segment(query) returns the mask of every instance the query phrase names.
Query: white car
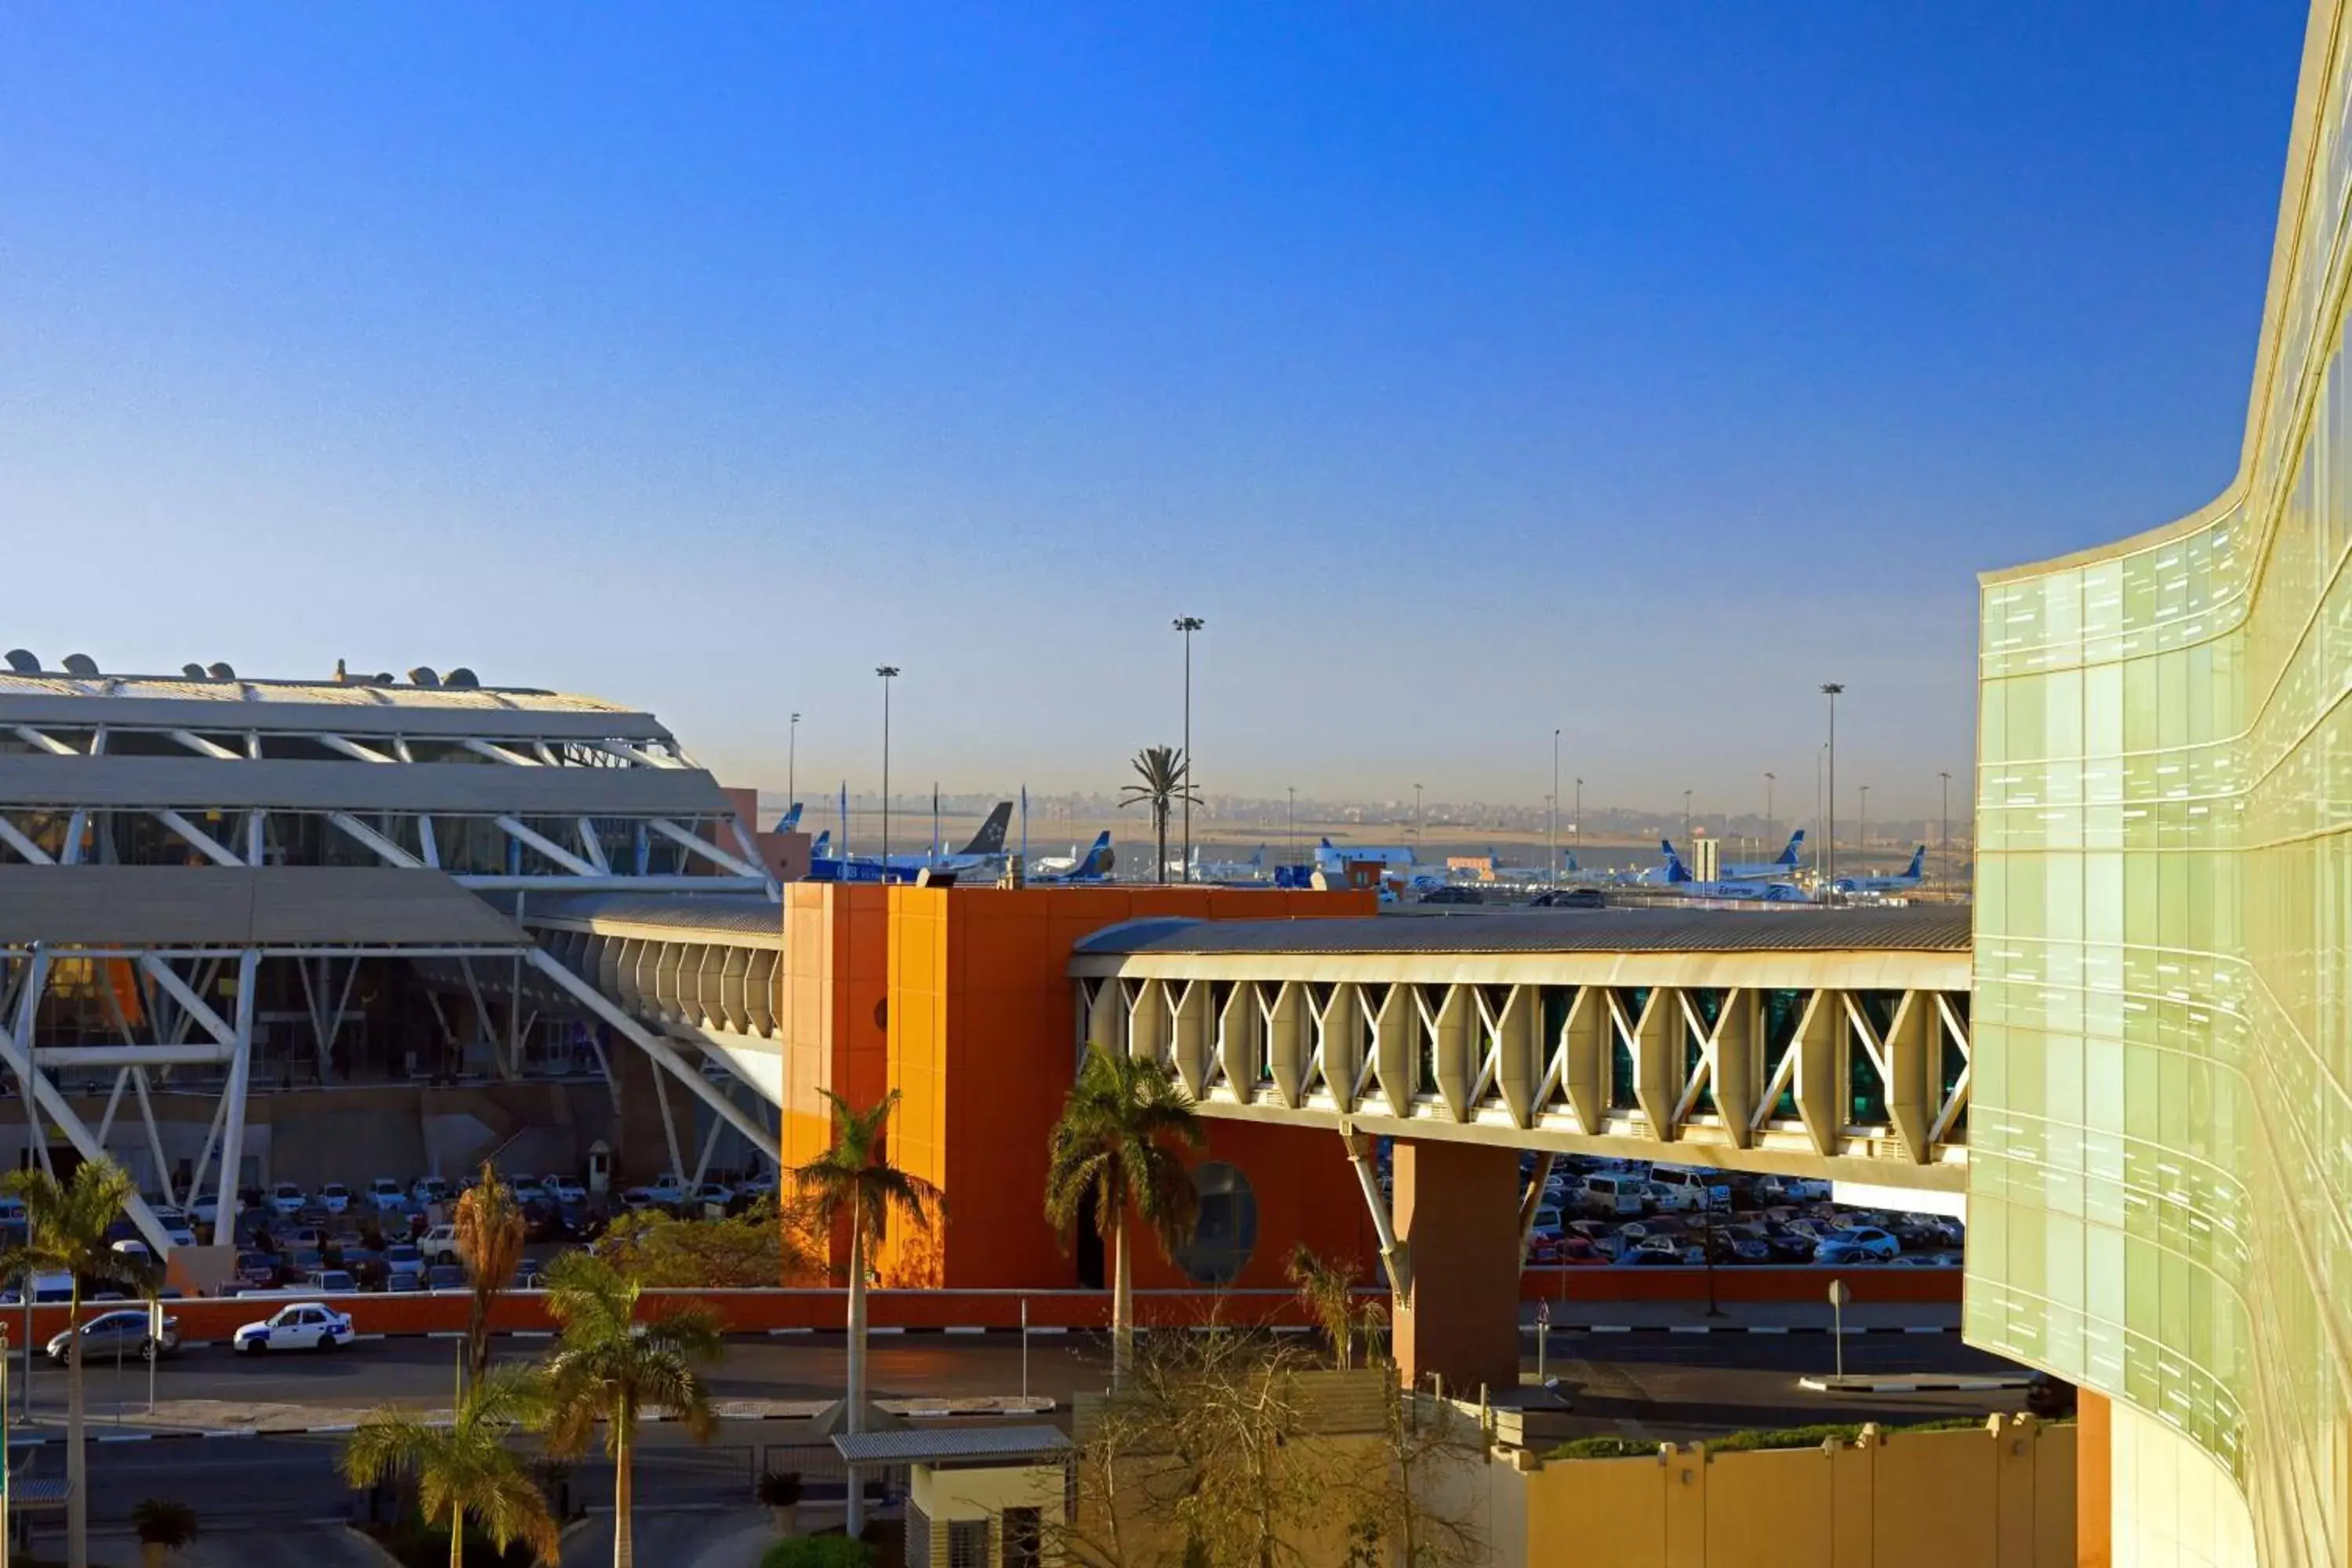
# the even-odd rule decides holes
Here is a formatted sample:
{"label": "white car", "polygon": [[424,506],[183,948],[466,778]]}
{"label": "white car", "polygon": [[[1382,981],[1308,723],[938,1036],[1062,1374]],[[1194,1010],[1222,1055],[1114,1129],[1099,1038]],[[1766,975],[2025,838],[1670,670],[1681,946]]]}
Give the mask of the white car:
{"label": "white car", "polygon": [[461,1262],[456,1237],[456,1226],[451,1224],[442,1224],[429,1228],[417,1243],[418,1249],[426,1266],[444,1263],[457,1264]]}
{"label": "white car", "polygon": [[373,1206],[380,1214],[402,1209],[408,1200],[408,1190],[395,1178],[380,1176],[370,1182],[368,1195]]}
{"label": "white car", "polygon": [[585,1202],[588,1195],[584,1184],[576,1178],[568,1176],[556,1176],[549,1179],[545,1184],[547,1192],[558,1202],[568,1204],[581,1204]]}
{"label": "white car", "polygon": [[517,1203],[546,1201],[550,1194],[538,1178],[525,1174],[517,1174],[507,1181],[509,1190]]}
{"label": "white car", "polygon": [[697,1191],[696,1199],[705,1218],[726,1218],[735,1197],[735,1190],[722,1183],[707,1182]]}
{"label": "white car", "polygon": [[352,1200],[351,1190],[342,1184],[331,1182],[321,1186],[319,1195],[321,1205],[331,1214],[342,1214],[349,1209]]}
{"label": "white car", "polygon": [[349,1343],[353,1335],[351,1316],[317,1302],[296,1302],[284,1307],[268,1320],[241,1326],[235,1333],[233,1346],[238,1353],[251,1354],[266,1351],[301,1350],[332,1351]]}
{"label": "white car", "polygon": [[667,1173],[659,1177],[645,1189],[649,1195],[650,1201],[658,1205],[674,1207],[684,1203],[688,1194],[686,1185],[676,1173]]}
{"label": "white car", "polygon": [[306,1202],[306,1195],[300,1185],[291,1183],[278,1183],[270,1189],[268,1203],[273,1211],[281,1216],[290,1217],[299,1214]]}
{"label": "white car", "polygon": [[420,1205],[448,1202],[452,1194],[451,1186],[446,1181],[436,1176],[425,1176],[417,1179],[410,1189],[410,1196]]}

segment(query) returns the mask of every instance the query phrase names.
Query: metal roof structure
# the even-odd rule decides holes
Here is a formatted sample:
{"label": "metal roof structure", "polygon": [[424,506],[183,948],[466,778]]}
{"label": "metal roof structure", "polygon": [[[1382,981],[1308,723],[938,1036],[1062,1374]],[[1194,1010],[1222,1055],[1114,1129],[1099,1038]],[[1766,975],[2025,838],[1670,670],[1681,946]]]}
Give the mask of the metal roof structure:
{"label": "metal roof structure", "polygon": [[190,868],[82,865],[61,868],[0,866],[0,946],[225,948],[329,945],[529,948],[531,940],[520,928],[445,875],[378,868]]}
{"label": "metal roof structure", "polygon": [[678,939],[716,936],[763,939],[782,944],[782,910],[777,902],[759,895],[721,893],[652,895],[618,890],[532,900],[526,915],[530,925],[604,932],[640,931],[670,934]]}
{"label": "metal roof structure", "polygon": [[1000,1427],[969,1426],[837,1434],[831,1440],[846,1463],[864,1465],[923,1465],[987,1460],[1057,1462],[1072,1447],[1069,1437],[1055,1427],[1034,1425]]}
{"label": "metal roof structure", "polygon": [[1465,911],[1440,916],[1207,921],[1159,918],[1126,922],[1095,933],[1076,945],[1073,955],[1410,954],[1539,954],[1543,953],[1968,952],[1971,944],[1971,913],[1965,905],[1878,908],[1778,908],[1756,910],[1632,909]]}

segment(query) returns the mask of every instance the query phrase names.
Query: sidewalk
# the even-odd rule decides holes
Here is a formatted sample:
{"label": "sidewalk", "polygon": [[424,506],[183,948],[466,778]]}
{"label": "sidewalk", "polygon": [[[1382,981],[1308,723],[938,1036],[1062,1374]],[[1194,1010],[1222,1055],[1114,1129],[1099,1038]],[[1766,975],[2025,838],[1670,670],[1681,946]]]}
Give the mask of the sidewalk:
{"label": "sidewalk", "polygon": [[[1555,1299],[1549,1302],[1553,1334],[1592,1331],[1828,1333],[1832,1326],[1833,1312],[1825,1300],[1820,1302],[1725,1302],[1717,1317],[1707,1317],[1704,1302],[1579,1302],[1572,1296],[1566,1303]],[[1843,1309],[1843,1324],[1846,1333],[1958,1332],[1961,1312],[1956,1303],[1853,1303]],[[1521,1314],[1521,1326],[1532,1331],[1538,1305],[1525,1303]]]}

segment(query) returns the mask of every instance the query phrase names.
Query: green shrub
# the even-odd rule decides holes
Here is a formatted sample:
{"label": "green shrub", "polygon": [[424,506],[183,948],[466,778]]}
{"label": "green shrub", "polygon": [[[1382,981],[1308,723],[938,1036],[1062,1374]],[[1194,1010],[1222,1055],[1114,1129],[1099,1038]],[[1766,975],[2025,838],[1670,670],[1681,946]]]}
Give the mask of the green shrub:
{"label": "green shrub", "polygon": [[174,1550],[185,1547],[195,1540],[199,1532],[197,1516],[193,1508],[184,1502],[149,1498],[133,1506],[130,1520],[140,1541]]}
{"label": "green shrub", "polygon": [[1654,1441],[1643,1441],[1612,1436],[1595,1436],[1570,1440],[1550,1450],[1545,1457],[1550,1459],[1611,1458],[1655,1457],[1660,1445]]}
{"label": "green shrub", "polygon": [[1735,1433],[1721,1438],[1706,1439],[1706,1447],[1714,1452],[1730,1452],[1817,1447],[1825,1440],[1834,1439],[1842,1445],[1850,1444],[1861,1435],[1862,1423],[1826,1423],[1784,1428],[1755,1429]]}
{"label": "green shrub", "polygon": [[872,1546],[839,1533],[793,1537],[773,1543],[761,1557],[759,1568],[870,1568],[875,1557]]}

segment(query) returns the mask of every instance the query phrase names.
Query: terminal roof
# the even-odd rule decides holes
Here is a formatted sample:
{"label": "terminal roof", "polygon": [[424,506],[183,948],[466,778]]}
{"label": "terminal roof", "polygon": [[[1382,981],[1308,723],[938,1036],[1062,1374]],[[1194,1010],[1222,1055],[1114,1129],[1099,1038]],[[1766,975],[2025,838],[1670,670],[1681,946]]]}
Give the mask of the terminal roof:
{"label": "terminal roof", "polygon": [[202,868],[107,865],[48,867],[0,866],[0,942],[107,945],[273,946],[311,943],[517,948],[530,946],[530,938],[505,917],[442,872],[381,868]]}
{"label": "terminal roof", "polygon": [[1008,1462],[1057,1460],[1071,1447],[1070,1439],[1056,1428],[1045,1426],[1020,1426],[999,1427],[955,1427],[837,1434],[831,1441],[846,1462],[864,1465],[934,1464],[993,1459]]}
{"label": "terminal roof", "polygon": [[781,904],[759,893],[658,894],[618,890],[600,893],[568,894],[558,897],[532,896],[524,906],[524,918],[533,923],[558,922],[589,928],[625,926],[670,928],[684,931],[779,938],[783,920]]}
{"label": "terminal roof", "polygon": [[1076,944],[1073,955],[1616,952],[1967,952],[1971,944],[1971,910],[1962,904],[1878,908],[1783,909],[1761,910],[1614,908],[1593,910],[1467,910],[1437,915],[1216,921],[1146,918],[1098,931]]}

